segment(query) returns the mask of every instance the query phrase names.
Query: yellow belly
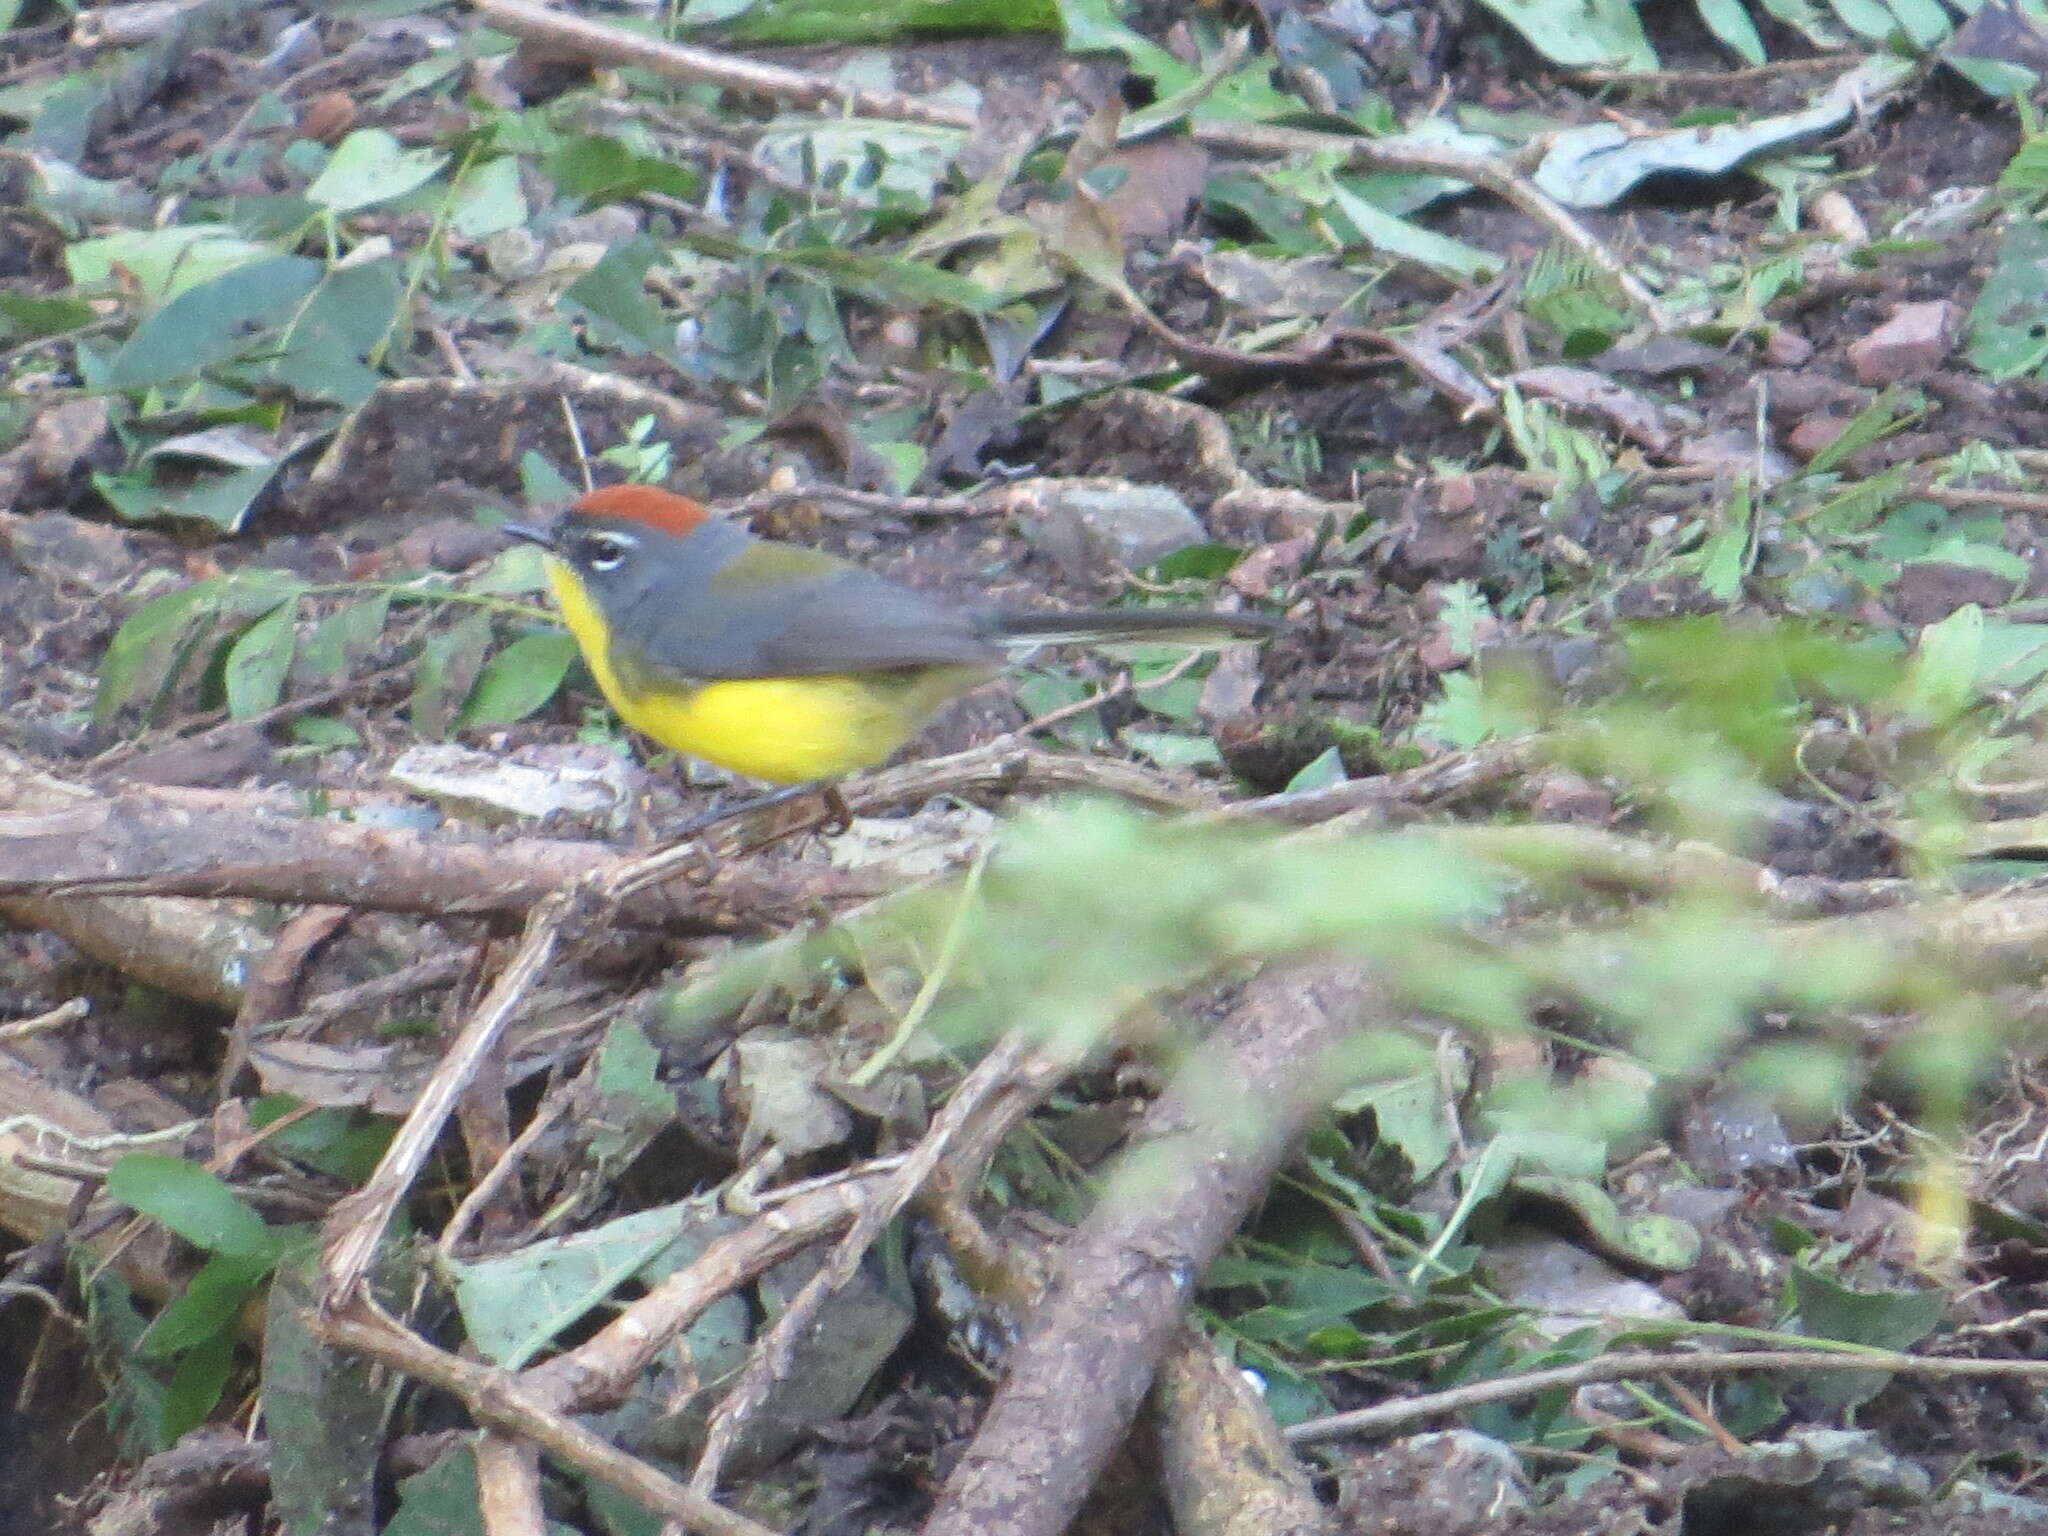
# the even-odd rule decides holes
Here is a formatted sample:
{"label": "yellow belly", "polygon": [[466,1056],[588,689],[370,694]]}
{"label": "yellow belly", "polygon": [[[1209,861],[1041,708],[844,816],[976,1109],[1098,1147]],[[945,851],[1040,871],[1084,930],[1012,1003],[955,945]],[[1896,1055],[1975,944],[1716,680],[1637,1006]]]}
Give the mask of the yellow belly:
{"label": "yellow belly", "polygon": [[678,679],[676,687],[628,687],[610,663],[604,628],[579,582],[553,559],[547,561],[558,606],[602,692],[626,724],[661,745],[738,773],[782,785],[837,777],[882,762],[922,726],[935,709],[985,676],[979,669],[947,667],[910,672],[698,681]]}

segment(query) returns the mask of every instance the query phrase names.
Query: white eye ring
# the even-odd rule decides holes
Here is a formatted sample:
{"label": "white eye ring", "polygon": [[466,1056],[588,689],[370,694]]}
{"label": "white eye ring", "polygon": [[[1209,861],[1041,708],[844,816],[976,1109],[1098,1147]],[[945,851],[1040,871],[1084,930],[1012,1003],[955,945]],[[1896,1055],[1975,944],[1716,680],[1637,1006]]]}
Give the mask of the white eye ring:
{"label": "white eye ring", "polygon": [[585,564],[591,571],[606,572],[617,568],[633,546],[633,541],[622,535],[602,533],[589,536],[584,545]]}

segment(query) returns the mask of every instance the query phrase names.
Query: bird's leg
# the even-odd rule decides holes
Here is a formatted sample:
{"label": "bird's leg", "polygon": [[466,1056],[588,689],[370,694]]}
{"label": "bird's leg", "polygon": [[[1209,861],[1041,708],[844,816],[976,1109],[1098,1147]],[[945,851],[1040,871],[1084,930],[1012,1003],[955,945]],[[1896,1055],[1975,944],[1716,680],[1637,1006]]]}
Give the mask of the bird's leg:
{"label": "bird's leg", "polygon": [[[797,825],[782,827],[767,826],[754,846],[762,846],[801,831],[816,830],[825,835],[834,835],[850,828],[853,813],[835,784],[804,783],[753,796],[704,812],[662,835],[657,842],[666,846],[703,838],[704,834],[725,824],[765,819],[767,813],[815,794],[822,805],[823,821],[807,815]],[[707,841],[701,850],[705,868],[699,876],[700,883],[710,880],[719,866],[719,859]]]}
{"label": "bird's leg", "polygon": [[812,785],[800,784],[786,787],[759,795],[749,796],[728,805],[718,806],[687,821],[673,835],[673,841],[696,836],[710,829],[728,822],[748,819],[760,813],[796,800],[810,792]]}
{"label": "bird's leg", "polygon": [[836,782],[829,782],[816,786],[828,817],[817,829],[821,835],[834,836],[847,832],[852,826],[853,814]]}

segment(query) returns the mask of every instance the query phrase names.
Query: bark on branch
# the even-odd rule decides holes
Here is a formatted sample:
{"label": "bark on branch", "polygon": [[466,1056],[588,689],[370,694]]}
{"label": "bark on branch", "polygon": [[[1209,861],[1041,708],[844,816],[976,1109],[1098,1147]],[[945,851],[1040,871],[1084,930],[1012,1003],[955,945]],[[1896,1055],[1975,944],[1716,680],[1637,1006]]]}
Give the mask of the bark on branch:
{"label": "bark on branch", "polygon": [[1327,1102],[1337,1048],[1385,1005],[1372,979],[1359,966],[1335,962],[1272,967],[1252,982],[1215,1035],[1188,1060],[1146,1116],[1140,1136],[1098,1206],[1059,1252],[1052,1277],[978,1434],[941,1495],[924,1536],[1056,1536],[1068,1527],[1095,1479],[1126,1432],[1205,1269],[1244,1219],[1303,1130]]}
{"label": "bark on branch", "polygon": [[[198,807],[137,787],[103,797],[81,798],[59,809],[0,815],[0,901],[151,896],[239,897],[439,916],[525,912],[553,892],[624,862],[603,844],[552,838],[427,834],[281,814],[270,807]],[[875,894],[873,881],[765,854],[719,866],[700,881],[681,878],[633,896],[618,909],[620,921],[693,933],[733,933],[785,927],[810,917],[817,904]],[[11,798],[0,784],[0,805]]]}

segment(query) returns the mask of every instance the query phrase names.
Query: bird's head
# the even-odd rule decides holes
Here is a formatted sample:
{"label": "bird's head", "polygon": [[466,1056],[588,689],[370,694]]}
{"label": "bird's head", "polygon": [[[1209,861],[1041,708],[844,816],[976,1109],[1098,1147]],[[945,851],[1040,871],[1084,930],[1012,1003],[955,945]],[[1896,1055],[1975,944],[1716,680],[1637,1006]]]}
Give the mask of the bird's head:
{"label": "bird's head", "polygon": [[618,485],[590,491],[546,524],[507,523],[502,530],[511,537],[536,544],[598,590],[623,586],[659,552],[670,552],[711,519],[707,509],[692,499],[646,485]]}

